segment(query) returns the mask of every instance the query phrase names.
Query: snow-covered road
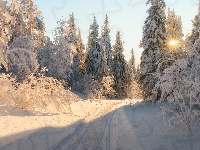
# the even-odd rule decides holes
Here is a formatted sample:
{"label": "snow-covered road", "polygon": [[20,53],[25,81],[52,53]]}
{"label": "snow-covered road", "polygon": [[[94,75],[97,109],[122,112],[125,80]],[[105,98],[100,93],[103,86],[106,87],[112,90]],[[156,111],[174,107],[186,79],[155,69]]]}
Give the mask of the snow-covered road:
{"label": "snow-covered road", "polygon": [[[75,131],[71,134],[63,138],[62,140],[50,147],[50,150],[60,150],[58,149],[74,150],[121,150],[125,149],[130,150],[134,148],[137,149],[142,149],[137,138],[136,133],[132,127],[128,119],[124,113],[124,108],[120,108],[112,111],[102,116],[101,115],[104,111],[108,111],[109,109],[108,108],[112,109],[111,107],[107,107],[101,111],[97,114],[97,119],[94,120],[86,124],[81,123],[77,126]],[[133,148],[133,142],[135,146]],[[128,108],[126,109],[130,109],[132,108]]]}
{"label": "snow-covered road", "polygon": [[8,115],[4,115],[0,116],[1,123],[0,126],[0,149],[3,150],[160,150],[177,149],[175,150],[184,149],[194,149],[200,147],[200,139],[198,135],[193,137],[192,140],[182,135],[175,130],[169,132],[162,121],[162,117],[158,117],[160,110],[155,107],[155,106],[139,104],[130,106],[128,100],[123,101],[117,100],[103,100],[101,101],[80,101],[71,105],[72,110],[70,114],[56,115],[47,115],[43,114],[42,116],[27,116],[23,115],[23,112],[16,114],[18,116]]}

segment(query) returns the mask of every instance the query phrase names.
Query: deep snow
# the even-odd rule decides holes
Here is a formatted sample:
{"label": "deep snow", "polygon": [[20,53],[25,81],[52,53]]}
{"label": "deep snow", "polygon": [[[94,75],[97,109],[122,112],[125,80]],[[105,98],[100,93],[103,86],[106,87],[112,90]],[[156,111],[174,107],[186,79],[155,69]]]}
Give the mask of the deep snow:
{"label": "deep snow", "polygon": [[200,149],[200,131],[193,128],[194,133],[194,137],[189,138],[185,132],[181,134],[177,128],[168,131],[168,127],[165,126],[162,118],[161,111],[158,106],[142,102],[134,103],[137,101],[123,100],[104,100],[94,101],[87,100],[71,103],[71,114],[54,115],[44,114],[36,115],[32,115],[26,111],[16,110],[10,110],[1,103],[0,112],[1,116],[0,117],[1,122],[0,127],[0,149],[3,150],[55,150],[123,150],[177,150],[188,149],[196,150]]}

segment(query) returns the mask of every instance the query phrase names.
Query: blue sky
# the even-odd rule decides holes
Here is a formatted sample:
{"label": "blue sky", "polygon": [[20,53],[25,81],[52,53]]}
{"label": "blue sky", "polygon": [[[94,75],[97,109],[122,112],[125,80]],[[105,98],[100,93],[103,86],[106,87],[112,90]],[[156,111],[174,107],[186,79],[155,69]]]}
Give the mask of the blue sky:
{"label": "blue sky", "polygon": [[[46,25],[46,35],[52,38],[52,30],[57,27],[57,22],[61,19],[68,19],[70,14],[73,12],[76,20],[76,26],[80,28],[82,32],[82,37],[85,45],[87,43],[87,39],[89,32],[89,27],[92,22],[93,18],[93,13],[96,17],[99,25],[100,26],[99,33],[104,22],[105,15],[108,14],[110,24],[112,45],[114,44],[117,31],[121,31],[122,39],[125,43],[124,44],[124,54],[127,60],[130,58],[130,53],[132,48],[134,48],[135,55],[136,59],[136,64],[139,64],[141,54],[143,49],[139,48],[140,41],[142,37],[142,29],[144,21],[147,16],[146,10],[151,6],[145,4],[147,0],[33,0],[38,7],[42,12],[44,17],[44,21]],[[183,31],[185,35],[191,32],[192,26],[192,21],[197,13],[198,5],[198,0],[165,0],[167,6],[175,10],[176,14],[182,16],[183,27]]]}

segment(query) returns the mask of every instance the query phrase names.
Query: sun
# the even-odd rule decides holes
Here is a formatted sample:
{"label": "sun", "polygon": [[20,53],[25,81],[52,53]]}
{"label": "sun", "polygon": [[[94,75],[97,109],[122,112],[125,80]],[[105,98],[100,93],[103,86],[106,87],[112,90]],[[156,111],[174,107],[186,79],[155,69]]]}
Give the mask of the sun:
{"label": "sun", "polygon": [[178,43],[178,41],[176,40],[171,40],[170,43],[171,46],[176,46]]}
{"label": "sun", "polygon": [[180,44],[179,40],[174,39],[170,39],[169,41],[168,39],[167,47],[171,50],[176,50],[180,45]]}

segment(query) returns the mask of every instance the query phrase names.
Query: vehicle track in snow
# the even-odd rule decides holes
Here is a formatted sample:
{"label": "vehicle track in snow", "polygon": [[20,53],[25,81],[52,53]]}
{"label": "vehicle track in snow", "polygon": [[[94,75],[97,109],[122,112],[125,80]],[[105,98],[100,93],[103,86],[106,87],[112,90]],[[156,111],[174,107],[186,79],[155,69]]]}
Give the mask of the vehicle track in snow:
{"label": "vehicle track in snow", "polygon": [[[116,111],[112,112],[109,114],[109,116],[107,122],[106,122],[102,133],[99,139],[95,144],[93,148],[93,150],[97,150],[102,148],[101,147],[103,146],[103,143],[102,143],[104,136],[106,139],[106,148],[107,150],[110,149],[110,127],[113,116],[115,112]],[[107,130],[107,134],[106,132]]]}
{"label": "vehicle track in snow", "polygon": [[[82,147],[88,145],[87,149],[98,149],[99,145],[101,144],[102,140],[105,136],[105,134],[106,130],[110,130],[110,126],[113,114],[115,113],[113,112],[112,112],[104,116],[101,116],[104,114],[120,103],[114,103],[114,104],[106,106],[106,108],[102,110],[98,113],[95,116],[96,120],[93,121],[86,124],[82,123],[76,127],[76,130],[71,134],[70,134],[64,138],[59,142],[53,145],[49,148],[47,149],[52,150],[60,150],[64,149],[71,150],[78,150],[84,148]],[[108,148],[109,146],[111,144],[108,144]]]}

